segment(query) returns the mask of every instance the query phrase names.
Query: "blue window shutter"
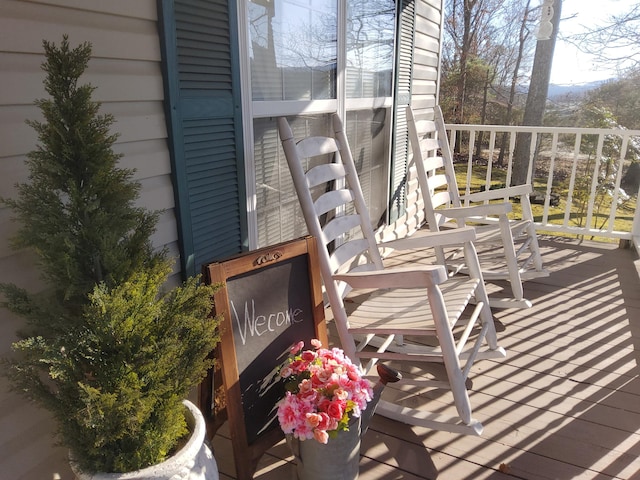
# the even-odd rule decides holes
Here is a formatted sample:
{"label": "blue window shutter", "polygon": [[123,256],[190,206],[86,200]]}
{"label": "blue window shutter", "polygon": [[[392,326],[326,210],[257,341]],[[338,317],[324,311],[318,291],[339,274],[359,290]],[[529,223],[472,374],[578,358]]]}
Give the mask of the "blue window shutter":
{"label": "blue window shutter", "polygon": [[389,221],[394,221],[404,213],[405,207],[405,185],[408,161],[408,131],[405,111],[411,100],[411,89],[415,28],[415,0],[399,0],[398,4],[397,17],[397,33],[396,72],[394,100],[394,119],[391,176],[391,196],[389,208]]}
{"label": "blue window shutter", "polygon": [[165,87],[165,108],[167,117],[176,203],[176,212],[181,246],[182,270],[186,276],[199,273],[202,265],[240,252],[247,247],[247,229],[239,75],[236,11],[228,5],[233,0],[158,0]]}

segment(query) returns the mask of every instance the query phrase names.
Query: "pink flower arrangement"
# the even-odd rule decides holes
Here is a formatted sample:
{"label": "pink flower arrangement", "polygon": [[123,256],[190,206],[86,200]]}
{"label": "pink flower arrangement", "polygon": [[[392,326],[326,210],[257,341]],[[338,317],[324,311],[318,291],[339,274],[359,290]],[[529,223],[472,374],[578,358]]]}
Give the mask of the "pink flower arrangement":
{"label": "pink flower arrangement", "polygon": [[289,360],[280,368],[280,377],[284,379],[286,395],[278,404],[278,417],[281,428],[285,434],[291,434],[300,440],[313,439],[326,445],[330,436],[335,436],[340,430],[349,430],[349,419],[358,417],[372,398],[373,393],[370,382],[362,377],[358,367],[351,362],[340,348],[324,349],[318,339],[311,340],[314,350],[302,350],[304,342],[299,342],[291,348]]}

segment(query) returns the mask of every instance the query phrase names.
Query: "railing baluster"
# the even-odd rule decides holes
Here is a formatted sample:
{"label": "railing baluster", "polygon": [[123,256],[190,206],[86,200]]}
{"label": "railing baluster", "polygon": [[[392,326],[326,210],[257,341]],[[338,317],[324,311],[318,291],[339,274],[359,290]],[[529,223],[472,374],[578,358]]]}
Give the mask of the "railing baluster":
{"label": "railing baluster", "polygon": [[[490,132],[489,148],[488,159],[488,166],[489,182],[491,179],[491,174],[494,154],[495,148],[496,133],[494,130]],[[486,200],[485,203],[488,203],[488,200]]]}
{"label": "railing baluster", "polygon": [[465,205],[469,205],[468,195],[470,194],[470,188],[472,176],[473,164],[473,153],[475,145],[475,131],[473,128],[469,133],[469,140],[467,170],[466,178],[465,199]]}
{"label": "railing baluster", "polygon": [[[489,158],[487,165],[487,168],[485,176],[485,181],[486,189],[489,189],[491,185],[492,175],[492,160],[490,155]],[[487,199],[483,202],[486,204],[489,203]]]}
{"label": "railing baluster", "polygon": [[616,178],[614,187],[608,224],[607,232],[611,233],[614,229],[615,220],[617,213],[623,167],[624,167],[624,161],[628,147],[629,135],[623,135],[621,141],[620,155],[617,161],[617,165]]}
{"label": "railing baluster", "polygon": [[510,132],[509,147],[508,158],[507,177],[506,184],[511,186],[511,181],[513,170],[513,157],[515,150],[516,136],[517,138],[516,132],[512,131]]}
{"label": "railing baluster", "polygon": [[598,140],[592,178],[590,195],[588,205],[586,224],[586,229],[591,229],[597,227],[597,216],[596,219],[596,225],[593,225],[593,216],[595,203],[597,195],[597,191],[600,168],[602,153],[604,142],[604,134],[600,133],[598,136]]}
{"label": "railing baluster", "polygon": [[527,172],[527,178],[526,183],[533,185],[533,171],[535,160],[537,142],[538,136],[537,132],[532,132],[531,136],[531,140],[529,148],[530,148],[529,153],[529,162]]}
{"label": "railing baluster", "polygon": [[569,226],[571,211],[573,204],[573,194],[575,187],[575,182],[577,170],[577,166],[579,159],[581,141],[582,137],[581,133],[576,133],[573,154],[573,159],[566,203],[565,208],[565,212],[563,224],[565,227]]}
{"label": "railing baluster", "polygon": [[558,134],[559,133],[555,132],[552,137],[552,142],[551,155],[547,182],[546,193],[544,203],[542,222],[544,224],[548,223],[548,217],[549,213],[550,201],[552,190],[555,167],[555,161],[557,152]]}
{"label": "railing baluster", "polygon": [[[636,202],[636,206],[634,216],[632,228],[632,239],[636,245],[636,249],[640,254],[640,208],[638,208],[638,202]],[[636,193],[636,198],[640,198],[640,185]]]}

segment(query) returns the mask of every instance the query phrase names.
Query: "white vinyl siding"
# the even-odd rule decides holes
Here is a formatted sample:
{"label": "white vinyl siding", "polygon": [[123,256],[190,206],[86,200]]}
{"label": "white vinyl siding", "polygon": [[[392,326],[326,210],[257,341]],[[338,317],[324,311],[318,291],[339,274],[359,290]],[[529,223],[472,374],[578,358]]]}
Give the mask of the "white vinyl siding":
{"label": "white vinyl siding", "polygon": [[433,108],[437,102],[440,62],[440,40],[443,16],[443,6],[441,0],[418,0],[416,6],[414,48],[412,69],[411,90],[412,95],[411,104],[416,116],[420,117],[425,115],[433,119]]}
{"label": "white vinyl siding", "polygon": [[[15,183],[27,181],[26,154],[36,147],[37,137],[32,128],[25,124],[26,119],[41,119],[39,109],[33,105],[33,101],[46,95],[42,84],[45,74],[39,67],[44,60],[42,40],[60,43],[63,34],[68,34],[72,47],[86,41],[92,42],[92,58],[82,81],[92,83],[96,88],[94,99],[103,103],[101,112],[113,114],[116,121],[112,130],[121,134],[113,150],[124,155],[121,162],[124,167],[136,169],[135,178],[142,186],[139,204],[151,209],[164,210],[152,241],[159,247],[167,247],[173,257],[179,254],[165,119],[163,107],[163,86],[155,0],[43,0],[33,1],[0,0],[0,29],[2,40],[0,56],[0,191],[1,197],[15,197]],[[0,376],[0,423],[1,477],[13,480],[52,480],[57,473],[62,480],[72,480],[66,449],[54,446],[53,434],[55,427],[47,412],[26,402],[22,396],[8,392],[7,380]],[[38,271],[34,265],[34,256],[27,252],[10,249],[9,240],[18,227],[10,220],[11,212],[0,205],[0,282],[11,282],[32,290],[41,288]],[[22,320],[2,310],[0,314],[0,355],[8,354]],[[178,282],[180,274],[177,270],[171,282]]]}

